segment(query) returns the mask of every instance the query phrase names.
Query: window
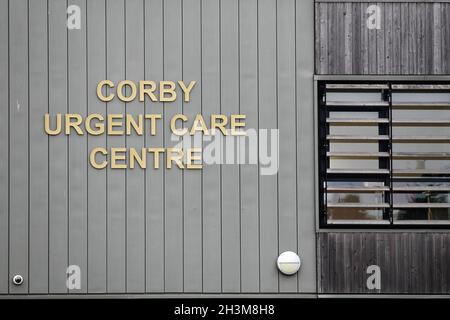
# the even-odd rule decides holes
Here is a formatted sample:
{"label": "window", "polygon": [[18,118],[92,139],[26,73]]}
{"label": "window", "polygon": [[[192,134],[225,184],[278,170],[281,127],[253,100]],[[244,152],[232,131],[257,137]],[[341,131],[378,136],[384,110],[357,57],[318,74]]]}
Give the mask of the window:
{"label": "window", "polygon": [[395,82],[365,83],[319,82],[319,131],[319,181],[321,225],[349,224],[373,224],[389,226],[397,225],[444,224],[450,225],[450,83],[399,83]]}

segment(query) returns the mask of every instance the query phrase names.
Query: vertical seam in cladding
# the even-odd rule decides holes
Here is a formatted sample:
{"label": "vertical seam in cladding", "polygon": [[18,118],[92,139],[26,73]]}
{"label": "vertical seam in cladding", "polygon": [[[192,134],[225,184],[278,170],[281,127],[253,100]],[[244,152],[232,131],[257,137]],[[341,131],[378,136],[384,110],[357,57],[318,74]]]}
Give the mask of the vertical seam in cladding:
{"label": "vertical seam in cladding", "polygon": [[[147,236],[147,175],[144,171],[144,202],[144,292],[148,291],[147,290],[147,240],[146,242]],[[143,62],[144,66],[143,70],[144,76],[144,80],[146,77],[146,51],[145,53],[146,45],[146,35],[145,12],[145,0],[143,0],[143,41]],[[144,149],[147,145],[147,137],[145,133],[146,132],[145,127],[145,121],[143,121],[144,139]],[[144,113],[146,113],[147,104],[145,98],[143,102],[144,106]]]}
{"label": "vertical seam in cladding", "polygon": [[[88,162],[85,163],[86,167],[86,292],[89,293],[89,173]],[[88,15],[87,0],[85,0],[85,9],[86,13],[85,22],[85,55],[86,62],[85,60],[86,82],[86,117],[89,113],[88,86],[89,75],[88,66],[88,30],[87,32],[88,26]],[[86,135],[86,157],[89,153],[89,135]]]}
{"label": "vertical seam in cladding", "polygon": [[[400,38],[400,45],[398,48],[399,52],[398,53],[399,58],[400,61],[397,61],[398,64],[397,69],[397,74],[402,74],[403,71],[402,64],[404,61],[402,60],[403,56],[403,39],[400,32],[399,40]],[[399,31],[402,30],[403,22],[402,8],[401,3],[397,6],[399,7],[398,12],[400,16],[399,19]]]}
{"label": "vertical seam in cladding", "polygon": [[[219,165],[220,173],[219,177],[220,181],[219,185],[220,207],[220,250],[221,252],[220,257],[220,261],[221,287],[220,291],[223,292],[223,232],[222,227],[223,229],[223,223],[222,219],[223,215],[222,204],[223,206],[222,195],[222,164]],[[219,113],[221,113],[222,107],[222,51],[221,53],[222,47],[222,43],[221,25],[222,21],[221,16],[221,0],[218,0],[218,13],[219,17],[218,21],[219,33]],[[220,139],[220,148],[221,146],[220,155],[220,161],[223,162],[223,141],[224,140]]]}
{"label": "vertical seam in cladding", "polygon": [[[241,190],[241,165],[240,160],[241,156],[240,151],[241,153],[240,144],[241,140],[238,136],[237,142],[238,141],[236,148],[237,148],[238,166],[238,172],[239,176],[238,180],[239,210],[239,292],[242,293],[242,213]],[[238,41],[237,39],[238,50],[237,54],[238,62],[238,113],[241,114],[241,84],[240,77],[241,73],[240,54],[240,3],[241,2],[237,1],[237,22],[238,24],[237,29],[237,33]]]}
{"label": "vertical seam in cladding", "polygon": [[[297,134],[298,126],[297,111],[298,107],[297,102],[298,104],[297,96],[298,92],[297,91],[297,8],[296,1],[294,0],[294,102],[295,132],[295,193],[295,206],[296,210],[295,219],[296,241],[296,253],[298,254],[299,243],[298,223],[298,145]],[[297,274],[296,284],[297,288],[297,293],[299,290],[299,277]],[[313,5],[313,11],[315,9]],[[314,33],[314,27],[313,30]]]}
{"label": "vertical seam in cladding", "polygon": [[[48,202],[47,209],[47,293],[50,293],[50,233],[50,182],[49,184],[50,178],[50,137],[51,136],[47,135],[47,146],[48,144],[47,153],[47,202]],[[50,103],[49,88],[49,32],[49,0],[45,3],[47,4],[46,13],[47,18],[46,23],[47,31],[46,29],[47,35],[47,68],[47,112],[49,113],[50,109],[49,107]]]}
{"label": "vertical seam in cladding", "polygon": [[405,24],[407,29],[405,37],[406,43],[407,44],[406,49],[406,58],[408,59],[406,64],[404,64],[404,69],[402,70],[402,74],[407,74],[407,75],[411,74],[410,65],[411,61],[410,63],[411,57],[409,56],[410,54],[410,42],[411,42],[409,38],[411,34],[410,23],[410,17],[409,13],[410,11],[410,7],[409,3],[406,3],[405,6],[406,7],[407,19],[406,24]]}
{"label": "vertical seam in cladding", "polygon": [[[319,63],[321,54],[317,54],[317,50],[316,45],[317,47],[316,38],[316,25],[318,29],[321,27],[321,15],[316,15],[319,10],[316,9],[316,5],[317,6],[321,5],[315,2],[313,4],[313,16],[314,22],[313,29],[312,31],[314,40],[313,49],[314,53],[313,70],[313,74],[319,73],[321,72],[317,72],[316,65],[317,67],[317,58],[315,57],[319,57]],[[296,9],[296,1],[294,0],[295,20],[296,21],[297,14]],[[295,37],[297,36],[297,33],[295,29]],[[320,40],[317,44],[321,45]],[[296,28],[296,22],[295,24],[295,28]],[[321,53],[321,50],[318,52]],[[296,65],[295,68],[297,68]]]}
{"label": "vertical seam in cladding", "polygon": [[[279,87],[278,70],[278,0],[275,0],[275,59],[276,69],[275,67],[276,75],[276,118],[276,127],[279,131],[279,121],[278,116],[279,102],[278,97],[279,99],[279,90],[278,85]],[[276,227],[278,251],[277,254],[278,256],[280,249],[280,234],[279,229],[280,225],[279,218],[280,220],[279,207],[279,172],[277,172],[276,179],[276,195],[277,217],[277,229]],[[278,292],[280,292],[280,274],[278,274],[277,279]]]}
{"label": "vertical seam in cladding", "polygon": [[[184,175],[185,171],[183,170],[181,171],[182,179],[181,187],[182,203],[181,209],[182,213],[182,223],[181,227],[182,235],[182,250],[181,254],[182,262],[182,292],[184,292],[184,287],[185,287],[184,283],[185,277],[184,253],[185,249],[184,247],[185,243],[184,238],[184,216],[185,212],[184,203]],[[184,80],[183,76],[184,72],[183,55],[184,57],[184,28],[183,24],[184,24],[183,16],[184,12],[183,7],[183,3],[180,1],[181,28],[181,79]],[[184,103],[182,98],[181,100],[181,115],[184,111]],[[183,138],[181,138],[182,145],[183,147]],[[185,126],[183,122],[182,128]]]}
{"label": "vertical seam in cladding", "polygon": [[445,49],[448,44],[446,44],[446,40],[448,37],[448,33],[450,32],[450,28],[446,28],[447,25],[448,27],[448,21],[449,17],[448,13],[445,16],[445,12],[447,12],[450,10],[444,10],[446,6],[447,7],[448,7],[448,3],[441,3],[442,9],[441,11],[442,15],[442,21],[443,21],[447,22],[443,29],[445,31],[443,35],[441,35],[441,61],[446,64],[447,68],[445,68],[445,64],[441,66],[441,74],[445,74],[450,72],[449,67],[449,59],[445,59],[446,55]]}
{"label": "vertical seam in cladding", "polygon": [[259,158],[260,140],[260,131],[259,133],[260,125],[260,110],[259,106],[260,96],[260,88],[259,69],[260,65],[259,52],[259,4],[258,0],[256,0],[256,28],[257,44],[256,49],[257,71],[257,129],[258,127],[257,134],[257,190],[258,190],[257,194],[258,198],[257,200],[258,222],[258,292],[261,292],[261,244],[260,231],[261,226],[260,219],[260,162]]}
{"label": "vertical seam in cladding", "polygon": [[[200,80],[201,84],[200,101],[200,113],[203,114],[203,19],[202,15],[203,9],[202,0],[200,0],[200,58]],[[204,254],[203,249],[204,251],[203,244],[203,168],[201,171],[201,271],[202,269],[201,276],[202,282],[201,286],[202,290],[200,291],[204,292],[204,287],[203,283],[204,275],[204,269],[203,258]],[[201,147],[203,150],[203,138],[201,142]],[[202,164],[203,162],[203,156],[202,158]]]}
{"label": "vertical seam in cladding", "polygon": [[440,16],[441,22],[441,33],[440,54],[440,69],[439,73],[441,74],[445,74],[445,67],[446,61],[445,56],[445,52],[444,47],[445,49],[445,44],[446,30],[448,33],[448,29],[446,29],[444,24],[446,21],[445,14],[444,16],[445,10],[444,12],[445,3],[440,3],[439,6],[440,6],[441,18]]}
{"label": "vertical seam in cladding", "polygon": [[[374,33],[375,40],[374,42],[375,46],[375,50],[374,54],[375,58],[374,57],[375,63],[375,64],[374,68],[371,73],[372,74],[376,74],[380,73],[378,71],[379,66],[378,63],[378,49],[379,45],[378,40],[378,33],[379,33],[378,29],[375,28],[372,33],[373,35]],[[380,18],[385,16],[381,13],[381,8],[380,11]],[[377,2],[377,4],[379,8],[379,4]],[[383,29],[383,33],[384,31],[386,29]]]}
{"label": "vertical seam in cladding", "polygon": [[27,102],[28,106],[27,119],[28,147],[27,145],[28,151],[28,156],[27,154],[28,162],[28,168],[27,166],[28,174],[28,187],[27,185],[28,196],[27,194],[28,201],[27,205],[28,209],[28,222],[27,220],[28,228],[28,233],[27,240],[28,244],[27,257],[27,265],[28,263],[27,274],[28,281],[27,290],[30,294],[30,124],[30,65],[30,58],[29,60],[30,47],[29,43],[30,39],[29,35],[30,31],[29,26],[30,28],[29,18],[30,20],[29,13],[29,0],[27,0]]}
{"label": "vertical seam in cladding", "polygon": [[[108,176],[109,170],[107,165],[105,176],[106,191],[105,198],[105,237],[105,247],[106,251],[105,258],[105,270],[106,274],[105,279],[105,292],[108,292],[108,251],[109,247],[108,242],[108,226],[109,228],[108,219],[109,215],[108,210]],[[108,69],[108,54],[107,37],[108,33],[107,22],[107,0],[104,0],[105,35],[104,43],[105,47],[105,79],[108,79],[107,71]],[[107,116],[108,114],[108,102],[105,102],[105,110]],[[105,135],[105,146],[108,147],[108,135]]]}
{"label": "vertical seam in cladding", "polygon": [[[128,197],[127,172],[124,172],[124,180],[125,186],[124,184],[125,200],[124,198],[125,206],[124,205],[125,213],[124,225],[125,236],[125,267],[125,292],[128,292],[128,228],[128,201],[127,197]],[[127,23],[126,14],[126,2],[127,1],[123,0],[124,16],[124,74],[125,80],[127,77],[127,50],[126,52],[127,44],[127,34],[126,21]],[[127,148],[127,137],[128,136],[124,135],[125,143],[125,148]],[[125,114],[127,111],[127,102],[124,102]]]}
{"label": "vertical seam in cladding", "polygon": [[[70,199],[69,192],[69,178],[70,180],[69,171],[69,144],[70,142],[68,134],[66,139],[67,143],[66,149],[67,153],[67,157],[66,161],[67,167],[66,169],[67,177],[66,201],[67,205],[67,259],[67,267],[70,262],[70,236],[69,238],[70,230],[70,214],[69,197]],[[68,63],[69,57],[68,42],[68,26],[66,26],[66,109],[69,114],[69,68]],[[67,24],[67,14],[68,0],[66,0],[65,18]],[[68,287],[65,292],[69,293]]]}
{"label": "vertical seam in cladding", "polygon": [[[166,221],[165,216],[166,210],[165,198],[166,200],[165,189],[165,180],[166,166],[163,166],[163,186],[162,190],[163,214],[163,257],[163,292],[167,291],[166,290],[166,283],[165,279],[166,273],[166,256],[165,254],[166,250],[165,245],[166,247],[165,234],[166,234],[165,229],[165,225]],[[165,1],[161,0],[162,2],[162,52],[163,50],[162,59],[162,75],[163,81],[165,76],[165,19]],[[162,128],[163,147],[165,147],[165,121],[162,121],[163,130]],[[165,102],[163,102],[162,106],[162,118],[164,118],[165,108]],[[162,155],[166,163],[167,163],[166,159],[166,155]]]}
{"label": "vertical seam in cladding", "polygon": [[[89,293],[89,244],[88,246],[89,240],[89,199],[89,175],[88,168],[86,165],[86,293]],[[86,13],[85,24],[85,54],[86,62],[85,60],[86,82],[86,117],[89,113],[89,104],[87,92],[88,92],[88,84],[89,78],[87,65],[88,63],[87,45],[88,47],[87,34],[87,23],[88,15],[87,4],[87,0],[85,0],[85,9]],[[90,136],[86,135],[86,155],[90,154],[89,153],[89,137]]]}
{"label": "vertical seam in cladding", "polygon": [[[384,66],[382,74],[387,74],[386,57],[387,56],[386,51],[386,39],[388,34],[386,30],[386,14],[387,4],[383,4],[383,18],[382,16],[383,22],[383,43],[384,41],[383,48],[384,55],[382,58],[384,61]],[[417,26],[417,23],[416,24]]]}
{"label": "vertical seam in cladding", "polygon": [[9,260],[10,254],[10,199],[11,195],[10,191],[10,126],[10,107],[11,109],[10,102],[10,17],[9,19],[10,13],[10,4],[9,0],[8,0],[7,4],[8,18],[8,281],[7,285],[8,289],[8,293],[10,293],[10,286],[9,282],[10,272],[10,258]]}

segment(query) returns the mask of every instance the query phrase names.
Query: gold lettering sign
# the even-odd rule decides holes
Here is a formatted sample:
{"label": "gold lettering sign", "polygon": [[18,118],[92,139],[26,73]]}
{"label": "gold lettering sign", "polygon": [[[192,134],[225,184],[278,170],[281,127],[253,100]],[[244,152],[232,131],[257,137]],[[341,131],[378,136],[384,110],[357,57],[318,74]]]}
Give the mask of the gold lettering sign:
{"label": "gold lettering sign", "polygon": [[[184,104],[191,101],[191,93],[195,86],[197,81],[161,81],[143,80],[136,82],[129,80],[123,80],[116,83],[108,79],[97,82],[96,93],[99,100],[105,103],[105,114],[95,113],[84,115],[75,113],[57,114],[45,113],[44,118],[44,131],[48,136],[67,135],[83,136],[88,135],[97,136],[101,135],[116,136],[145,135],[156,136],[158,128],[162,128],[163,115],[146,113],[137,114],[117,113],[107,113],[108,103],[116,99],[127,104],[133,101],[155,103],[167,103],[164,107],[171,108],[171,103],[181,98]],[[114,147],[108,148],[99,146],[93,148],[89,151],[88,160],[92,167],[99,170],[107,168],[116,169],[147,169],[150,161],[154,169],[159,169],[162,164],[168,169],[176,168],[181,169],[202,169],[202,148],[175,148],[155,146],[145,146],[140,148],[128,147]],[[229,135],[236,136],[245,135],[245,124],[246,116],[241,114],[213,114],[206,119],[200,114],[189,117],[183,114],[176,114],[169,119],[167,126],[175,136],[193,135],[200,133],[204,135],[214,135],[219,133],[225,136]]]}

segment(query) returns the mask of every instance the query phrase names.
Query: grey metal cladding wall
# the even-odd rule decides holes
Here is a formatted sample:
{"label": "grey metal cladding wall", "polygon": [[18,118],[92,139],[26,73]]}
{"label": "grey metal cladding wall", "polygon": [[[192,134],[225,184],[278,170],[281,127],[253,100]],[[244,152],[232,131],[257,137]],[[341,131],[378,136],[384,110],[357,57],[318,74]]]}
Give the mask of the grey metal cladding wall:
{"label": "grey metal cladding wall", "polygon": [[[313,2],[289,0],[87,0],[0,0],[0,294],[45,294],[66,293],[66,267],[71,264],[79,265],[82,272],[81,289],[69,293],[239,293],[316,292],[314,214],[313,74]],[[176,169],[95,170],[88,163],[88,151],[97,146],[158,146],[169,142],[168,116],[182,112],[186,114],[242,113],[247,115],[247,126],[254,128],[280,128],[280,167],[278,175],[260,176],[256,165],[226,166],[208,166],[200,171],[183,171]],[[46,136],[43,129],[44,113],[126,113],[163,113],[166,121],[159,123],[157,135],[105,136]],[[198,80],[189,104],[178,100],[174,103],[134,102],[125,104],[116,99],[106,104],[98,100],[95,93],[97,82],[103,80]],[[303,261],[299,274],[291,277],[280,276],[275,264],[278,253],[285,250],[298,251]],[[66,25],[66,10],[69,3],[81,7],[81,30],[67,30]],[[22,274],[26,280],[22,286],[12,286],[11,276]]]}
{"label": "grey metal cladding wall", "polygon": [[[316,73],[321,74],[396,74],[400,75],[417,74],[450,74],[450,4],[447,0],[434,3],[432,1],[362,2],[325,2],[315,3],[316,35],[315,45],[316,55]],[[377,3],[381,10],[381,28],[369,30],[366,26],[366,20],[369,15],[365,12],[369,6]]]}
{"label": "grey metal cladding wall", "polygon": [[[330,293],[379,293],[432,294],[448,294],[450,290],[450,234],[445,232],[422,233],[406,232],[355,232],[351,233],[332,232],[320,234],[320,292],[324,294]],[[380,269],[381,289],[368,290],[366,283],[369,276],[366,272],[369,265],[378,265]]]}

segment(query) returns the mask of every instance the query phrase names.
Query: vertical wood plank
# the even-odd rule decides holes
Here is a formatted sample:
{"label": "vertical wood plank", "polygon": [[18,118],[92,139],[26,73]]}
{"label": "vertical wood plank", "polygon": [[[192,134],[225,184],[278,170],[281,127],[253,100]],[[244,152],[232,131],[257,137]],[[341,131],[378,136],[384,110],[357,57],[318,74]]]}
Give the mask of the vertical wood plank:
{"label": "vertical wood plank", "polygon": [[[239,181],[240,169],[238,165],[232,163],[228,166],[228,160],[237,159],[237,139],[230,136],[223,139],[224,158],[227,164],[221,166],[221,181],[222,199],[221,203],[222,219],[222,288],[223,292],[240,292],[240,209],[239,205],[240,195]],[[220,46],[221,50],[220,54],[221,60],[221,108],[220,113],[228,115],[233,114],[239,114],[239,52],[238,19],[239,15],[238,6],[238,1],[234,0],[220,1],[220,29],[221,41]],[[222,134],[217,131],[216,136]]]}
{"label": "vertical wood plank", "polygon": [[337,246],[336,235],[337,234],[333,233],[328,235],[329,250],[329,254],[330,258],[329,265],[330,275],[328,275],[332,278],[329,280],[328,289],[330,293],[335,293],[337,289],[337,278],[338,272],[336,262],[336,248]]}
{"label": "vertical wood plank", "polygon": [[450,59],[445,58],[450,50],[450,15],[449,10],[450,12],[450,7],[448,3],[441,3],[442,8],[441,12],[442,26],[443,24],[442,33],[441,56],[443,57],[442,64],[441,73],[446,74],[450,74]]}
{"label": "vertical wood plank", "polygon": [[422,286],[423,282],[420,276],[421,266],[420,262],[423,260],[424,247],[423,245],[422,236],[421,232],[416,234],[411,234],[412,247],[411,266],[410,272],[412,277],[410,278],[411,284],[411,292],[418,292],[422,291]]}
{"label": "vertical wood plank", "polygon": [[29,288],[31,293],[48,293],[48,168],[48,138],[43,129],[42,123],[43,115],[48,112],[48,83],[47,46],[48,42],[47,35],[47,0],[29,2],[29,31],[29,57],[30,109],[30,121],[29,125],[30,135],[30,209],[31,207],[29,232],[30,242],[29,271],[30,279]]}
{"label": "vertical wood plank", "polygon": [[[388,273],[384,270],[385,260],[385,256],[388,245],[389,246],[386,242],[386,238],[384,233],[374,233],[372,240],[374,244],[374,259],[372,264],[374,264],[380,267],[381,277],[381,289],[375,289],[370,291],[374,293],[379,293],[384,292],[385,288],[383,286],[383,280],[387,279]],[[367,273],[365,277],[368,277]]]}
{"label": "vertical wood plank", "polygon": [[400,50],[401,54],[400,55],[401,59],[400,66],[401,74],[409,74],[409,69],[408,71],[410,57],[409,52],[409,22],[410,19],[409,14],[409,3],[400,3],[400,21],[401,19],[400,26]]}
{"label": "vertical wood plank", "polygon": [[[258,46],[259,64],[259,107],[261,111],[259,114],[259,124],[261,129],[277,129],[277,123],[277,42],[276,38],[277,22],[277,9],[275,0],[265,0],[258,3],[258,26],[259,42]],[[277,195],[278,175],[260,175],[260,235],[260,247],[262,248],[260,252],[260,288],[261,292],[278,292],[279,288],[278,279],[278,273],[275,264],[278,254],[278,219],[277,214],[278,208]],[[268,136],[263,134],[260,138],[259,149],[268,147]]]}
{"label": "vertical wood plank", "polygon": [[319,282],[318,293],[324,293],[328,291],[327,285],[329,276],[329,261],[330,259],[328,249],[328,238],[326,233],[319,233],[318,236],[320,249],[318,257],[320,257]]}
{"label": "vertical wood plank", "polygon": [[[378,51],[377,42],[377,36],[378,30],[376,29],[369,29],[366,25],[366,29],[368,33],[368,41],[367,45],[368,53],[368,73],[371,74],[376,74],[377,72],[377,55]],[[366,11],[369,6],[373,4],[370,3],[362,5],[367,9],[365,9],[364,22],[366,23],[368,16],[367,11]],[[382,13],[381,14],[381,18],[383,18]]]}
{"label": "vertical wood plank", "polygon": [[385,3],[384,6],[384,21],[385,43],[385,74],[392,74],[393,72],[393,17],[392,13],[393,7],[393,3]]}
{"label": "vertical wood plank", "polygon": [[[221,192],[220,185],[220,167],[217,165],[204,165],[203,170],[203,197],[202,201],[203,209],[203,292],[220,292],[222,289],[221,284],[222,266],[221,255],[222,244],[221,241],[221,215],[220,196]],[[202,0],[202,114],[206,119],[212,114],[216,114],[220,112],[220,59],[219,0]]]}
{"label": "vertical wood plank", "polygon": [[[184,170],[184,182],[183,186],[184,198],[183,208],[184,212],[184,245],[183,249],[184,263],[184,292],[202,292],[202,286],[202,188],[202,170]],[[201,113],[201,95],[202,91],[201,84],[201,19],[200,0],[186,0],[182,2],[183,4],[183,80],[187,83],[193,80],[197,82],[190,94],[191,99],[189,103],[184,103],[183,112],[189,119],[195,118],[195,115]],[[194,140],[201,138],[201,132],[195,134]],[[192,144],[191,147],[201,147],[201,139],[199,146]]]}
{"label": "vertical wood plank", "polygon": [[[146,169],[146,290],[149,292],[164,292],[164,197],[163,193],[164,183],[163,169]],[[145,78],[157,81],[164,80],[164,72],[163,68],[164,62],[163,29],[163,0],[151,0],[145,2]],[[155,136],[148,135],[146,138],[146,146],[151,147],[158,147],[163,146],[163,119],[157,123]],[[146,113],[150,113],[163,114],[164,109],[162,101],[153,103],[147,100],[145,104]],[[154,168],[154,160],[152,156],[148,161],[148,165]]]}
{"label": "vertical wood plank", "polygon": [[403,233],[402,236],[402,241],[401,239],[402,247],[401,254],[403,262],[401,266],[400,272],[403,273],[403,278],[402,289],[405,293],[409,292],[410,286],[410,280],[411,276],[410,271],[410,260],[408,259],[411,251],[411,246],[410,239],[408,233]]}
{"label": "vertical wood plank", "polygon": [[[352,282],[356,284],[360,284],[364,277],[365,273],[364,266],[362,262],[362,258],[364,253],[363,251],[362,238],[360,233],[354,233],[352,236],[352,241],[353,269]],[[365,292],[365,288],[363,285],[359,285],[355,290],[359,293]]]}
{"label": "vertical wood plank", "polygon": [[344,63],[345,59],[345,3],[336,3],[336,16],[337,22],[335,27],[336,29],[335,41],[336,59],[339,63],[336,64],[336,74],[343,74],[345,65]]}
{"label": "vertical wood plank", "polygon": [[[296,171],[297,166],[296,143],[296,132],[297,128],[296,109],[296,71],[295,12],[295,1],[279,1],[277,4],[277,62],[277,114],[279,133],[279,158],[278,185],[279,247],[279,253],[286,251],[290,251],[297,252],[297,184],[296,175],[291,173]],[[280,274],[279,279],[280,292],[296,292],[298,283],[296,274],[288,277]]]}
{"label": "vertical wood plank", "polygon": [[434,233],[433,236],[433,275],[434,291],[440,293],[442,292],[442,275],[441,262],[442,258],[440,254],[441,243],[439,234]]}
{"label": "vertical wood plank", "polygon": [[417,74],[417,28],[416,30],[417,22],[417,3],[409,3],[409,24],[408,28],[409,30],[408,34],[409,42],[408,40],[409,47],[408,51],[410,59],[409,60],[408,72],[412,74]]}
{"label": "vertical wood plank", "polygon": [[371,56],[370,50],[373,48],[370,44],[371,39],[370,36],[373,30],[369,30],[367,26],[367,9],[369,5],[368,3],[361,3],[360,7],[361,11],[360,10],[361,18],[360,22],[361,24],[361,62],[362,65],[361,70],[361,74],[369,74],[371,70],[370,67],[370,54]]}
{"label": "vertical wood plank", "polygon": [[393,55],[392,59],[393,65],[393,74],[401,74],[401,69],[400,67],[402,62],[401,51],[402,46],[401,39],[401,12],[400,3],[394,3],[393,6]]}
{"label": "vertical wood plank", "polygon": [[[0,0],[0,72],[3,76],[0,79],[0,111],[4,116],[0,117],[0,146],[1,150],[9,150],[9,116],[7,116],[9,113],[9,19],[8,0]],[[6,152],[1,152],[0,155],[0,242],[0,256],[3,257],[0,261],[0,293],[8,293],[9,289],[9,154]]]}
{"label": "vertical wood plank", "polygon": [[391,245],[390,252],[390,261],[392,261],[394,267],[392,273],[391,278],[391,282],[390,287],[392,288],[391,291],[397,290],[396,289],[396,285],[398,277],[397,274],[397,270],[399,262],[399,259],[397,254],[396,249],[398,246],[397,236],[393,235],[390,240]]}
{"label": "vertical wood plank", "polygon": [[362,57],[361,36],[361,32],[365,29],[361,29],[361,12],[360,3],[352,3],[352,17],[353,21],[352,28],[352,72],[355,74],[360,74],[362,69]]}
{"label": "vertical wood plank", "polygon": [[[438,74],[442,72],[442,60],[443,58],[441,54],[442,38],[442,27],[443,27],[441,19],[441,3],[433,3],[433,43],[432,47],[433,57],[433,67],[432,74]],[[449,53],[447,52],[447,60]]]}
{"label": "vertical wood plank", "polygon": [[395,273],[391,271],[388,271],[387,266],[391,264],[394,265],[398,264],[397,259],[394,255],[394,251],[395,245],[394,241],[392,241],[392,237],[387,237],[387,235],[383,233],[383,243],[379,248],[379,254],[384,258],[380,263],[382,267],[382,277],[381,282],[382,288],[382,292],[391,293],[395,291],[395,285],[394,287],[395,279]]}
{"label": "vertical wood plank", "polygon": [[424,6],[424,11],[422,14],[422,18],[424,22],[424,44],[423,42],[424,50],[424,74],[432,74],[433,64],[432,46],[433,36],[432,37],[433,30],[433,26],[431,22],[433,19],[433,15],[432,8],[431,4],[427,3]]}
{"label": "vertical wood plank", "polygon": [[444,252],[443,254],[445,258],[446,256],[445,263],[445,269],[444,267],[445,273],[445,280],[444,280],[447,285],[446,293],[450,291],[450,283],[449,285],[450,279],[450,236],[447,234],[443,234],[444,242]]}
{"label": "vertical wood plank", "polygon": [[[315,73],[319,74],[323,74],[322,73],[321,65],[323,56],[321,39],[324,39],[320,36],[316,36],[314,40],[314,45],[316,54],[315,55]],[[320,35],[324,32],[323,28],[321,24],[321,8],[320,3],[314,3],[315,7],[314,14],[315,27],[314,25],[315,34],[316,33]]]}
{"label": "vertical wood plank", "polygon": [[[424,274],[432,274],[432,269],[433,267],[431,262],[432,252],[432,248],[430,238],[431,240],[431,234],[427,233],[424,237],[424,256],[423,263],[424,267],[423,270]],[[427,293],[431,291],[431,284],[430,277],[424,277],[424,289]]]}
{"label": "vertical wood plank", "polygon": [[385,45],[385,39],[388,32],[386,27],[387,3],[376,3],[380,7],[381,15],[381,29],[376,29],[376,70],[376,74],[386,74],[385,67],[386,58]]}
{"label": "vertical wood plank", "polygon": [[[109,293],[125,292],[126,290],[126,221],[126,179],[125,172],[121,169],[113,169],[107,168],[107,175],[107,267],[107,289]],[[106,7],[106,24],[107,46],[106,50],[107,68],[107,79],[117,83],[125,78],[125,5],[124,0],[107,0]],[[125,104],[118,99],[114,99],[106,106],[108,114],[121,114],[126,113]],[[125,136],[108,136],[107,143],[108,148],[115,147],[125,147]]]}
{"label": "vertical wood plank", "polygon": [[353,28],[352,26],[353,22],[353,12],[351,3],[345,3],[344,12],[344,69],[344,74],[352,74],[353,48],[353,36],[352,32]]}
{"label": "vertical wood plank", "polygon": [[[144,205],[145,187],[144,183],[145,171],[140,168],[136,162],[134,169],[129,168],[130,162],[126,171],[126,257],[127,263],[126,267],[127,287],[127,292],[145,292],[145,218]],[[126,6],[125,13],[125,36],[126,78],[136,83],[144,78],[144,15],[143,0],[132,0],[125,2]],[[131,130],[131,134],[126,136],[126,143],[127,149],[134,148],[140,152],[144,146],[144,137]],[[136,99],[126,104],[126,113],[136,117],[140,114],[142,114],[143,104]]]}
{"label": "vertical wood plank", "polygon": [[[239,2],[239,11],[240,67],[239,80],[240,86],[239,90],[240,112],[246,115],[246,128],[255,130],[253,138],[249,136],[244,140],[239,140],[247,150],[251,139],[257,143],[258,117],[258,22],[257,10],[258,6],[257,0],[245,0]],[[241,287],[242,292],[258,292],[260,275],[259,270],[259,201],[259,177],[258,166],[255,164],[242,164],[241,169],[240,183],[241,211]],[[241,150],[240,155],[248,155],[248,152]]]}
{"label": "vertical wood plank", "polygon": [[[367,268],[370,264],[370,245],[369,241],[367,241],[370,234],[368,233],[360,233],[358,234],[361,239],[361,259],[359,263],[361,267],[361,272],[360,277],[359,277],[357,282],[355,282],[355,286],[357,286],[361,287],[361,292],[364,293],[368,291],[368,289],[365,284],[365,278],[367,277],[366,272]],[[337,259],[339,259],[338,256],[337,254]]]}
{"label": "vertical wood plank", "polygon": [[[49,185],[49,293],[66,293],[66,269],[68,265],[68,147],[68,139],[64,134],[49,138],[49,181],[53,181]],[[66,3],[62,1],[49,0],[49,81],[49,113],[54,116],[58,113],[67,114],[67,48]]]}
{"label": "vertical wood plank", "polygon": [[328,5],[325,3],[316,3],[316,12],[317,16],[316,21],[318,25],[319,30],[318,34],[321,35],[315,38],[318,44],[318,50],[315,52],[319,52],[317,57],[319,60],[317,73],[321,74],[325,74],[329,73],[328,68],[328,58],[329,54],[328,50],[328,26],[327,9]]}
{"label": "vertical wood plank", "polygon": [[336,48],[337,44],[336,36],[337,11],[336,13],[337,3],[326,3],[327,11],[327,16],[328,26],[327,33],[328,37],[327,41],[328,45],[328,70],[330,74],[337,74],[336,68],[337,62]]}
{"label": "vertical wood plank", "polygon": [[351,285],[352,287],[352,282],[350,281],[352,264],[352,243],[351,238],[352,240],[352,235],[350,234],[345,234],[343,237],[343,252],[342,256],[343,264],[343,293],[347,293],[352,291]]}
{"label": "vertical wood plank", "polygon": [[336,283],[335,291],[339,293],[340,293],[344,292],[345,288],[345,261],[344,257],[345,249],[345,243],[344,239],[345,235],[337,233],[336,235],[335,233],[335,238],[337,239],[336,244],[336,249],[335,253],[337,260],[336,258],[335,270],[336,280],[335,285]]}
{"label": "vertical wood plank", "polygon": [[444,57],[443,62],[444,61],[446,65],[446,67],[442,69],[445,74],[450,74],[450,59],[446,58],[445,58],[448,54],[449,51],[450,53],[450,3],[446,3],[442,5],[444,9],[442,10],[443,18],[444,20],[445,18],[445,25],[444,29],[445,31],[444,44],[442,48],[442,56]]}
{"label": "vertical wood plank", "polygon": [[426,49],[425,40],[425,27],[426,23],[425,16],[426,11],[425,9],[426,3],[417,3],[416,14],[416,25],[417,31],[416,29],[417,39],[417,50],[416,48],[417,56],[417,74],[425,74],[425,53]]}
{"label": "vertical wood plank", "polygon": [[[102,293],[106,292],[107,280],[107,262],[106,258],[107,250],[107,230],[106,226],[107,216],[107,169],[98,170],[94,168],[89,163],[88,168],[88,263],[88,293]],[[106,0],[96,0],[92,1],[87,1],[87,53],[87,93],[88,95],[87,106],[89,114],[96,113],[101,115],[106,119],[107,109],[107,104],[99,100],[94,91],[99,81],[107,79],[106,70]],[[103,134],[96,136],[88,135],[88,154],[96,147],[106,147],[107,141],[107,136]]]}
{"label": "vertical wood plank", "polygon": [[450,285],[449,284],[448,277],[447,277],[449,266],[449,256],[445,254],[447,253],[446,251],[448,246],[447,235],[443,233],[439,234],[440,240],[440,247],[441,257],[440,261],[441,269],[441,281],[442,285],[441,289],[441,293],[444,293],[449,292]]}

